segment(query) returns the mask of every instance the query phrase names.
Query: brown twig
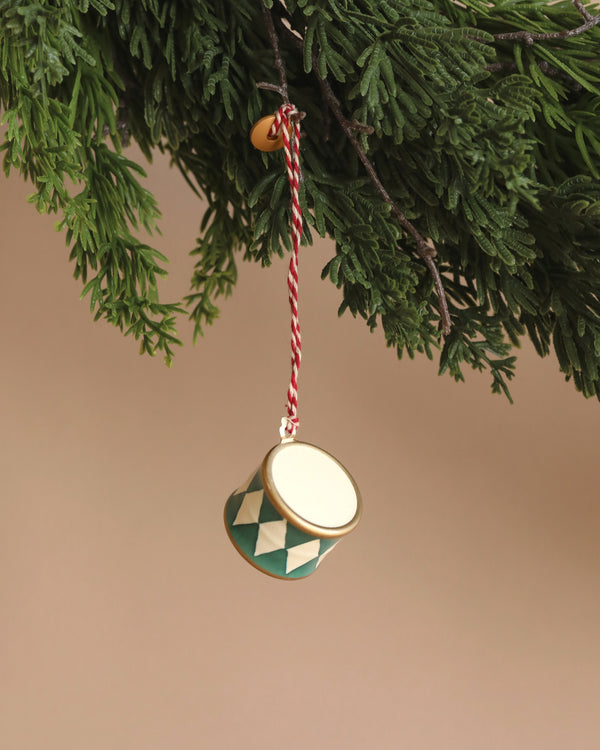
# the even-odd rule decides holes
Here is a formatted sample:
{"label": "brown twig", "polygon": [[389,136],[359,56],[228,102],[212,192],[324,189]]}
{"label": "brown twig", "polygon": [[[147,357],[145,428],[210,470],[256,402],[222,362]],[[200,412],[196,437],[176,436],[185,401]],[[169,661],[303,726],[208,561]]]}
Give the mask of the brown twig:
{"label": "brown twig", "polygon": [[[279,43],[279,39],[276,31],[271,13],[266,7],[262,1],[261,3],[263,15],[271,46],[273,50],[275,66],[279,74],[280,85],[267,82],[256,82],[257,88],[272,91],[279,94],[285,103],[289,105],[288,81]],[[296,112],[291,115],[290,119],[295,120],[302,120],[306,116],[306,112]]]}
{"label": "brown twig", "polygon": [[591,21],[594,17],[585,7],[581,1],[582,0],[573,0],[573,4],[575,8],[579,11],[586,21]]}
{"label": "brown twig", "polygon": [[[438,297],[441,322],[444,335],[448,335],[451,330],[451,319],[446,296],[439,270],[435,261],[437,254],[436,249],[426,241],[393,200],[380,179],[373,164],[366,154],[362,146],[356,137],[355,132],[373,133],[373,128],[356,120],[348,120],[343,113],[340,103],[327,79],[322,79],[318,73],[318,59],[313,55],[312,66],[320,86],[323,97],[357,154],[374,186],[385,202],[390,206],[392,215],[410,236],[415,240],[418,254],[423,260],[432,276]],[[303,45],[303,41],[282,24],[281,28],[289,39],[300,49]]]}
{"label": "brown twig", "polygon": [[282,87],[278,85],[267,82],[256,82],[256,88],[273,91],[279,94],[283,98],[286,103],[288,102],[288,96],[286,90]]}
{"label": "brown twig", "polygon": [[281,53],[278,37],[271,14],[262,1],[261,6],[265,24],[274,55],[275,66],[279,74],[279,78],[280,82],[279,86],[272,84],[258,83],[257,87],[275,91],[280,94],[285,103],[289,103],[287,76]]}
{"label": "brown twig", "polygon": [[594,15],[590,14],[584,6],[581,0],[573,0],[573,5],[582,16],[585,22],[577,28],[571,29],[565,29],[557,32],[541,33],[535,33],[527,31],[519,31],[496,34],[493,38],[497,41],[524,41],[527,45],[531,46],[537,41],[568,38],[576,36],[586,32],[595,26],[600,22],[600,14]]}

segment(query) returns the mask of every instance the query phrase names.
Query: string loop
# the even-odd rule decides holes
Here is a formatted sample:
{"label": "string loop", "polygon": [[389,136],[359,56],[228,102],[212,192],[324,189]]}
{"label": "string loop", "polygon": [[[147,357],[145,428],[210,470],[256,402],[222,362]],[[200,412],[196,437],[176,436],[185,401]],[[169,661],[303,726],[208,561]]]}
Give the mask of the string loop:
{"label": "string loop", "polygon": [[292,255],[290,261],[288,275],[288,295],[291,313],[291,376],[287,396],[287,416],[283,418],[280,433],[282,438],[294,438],[299,424],[297,415],[298,403],[298,376],[301,359],[301,339],[298,312],[298,255],[303,229],[299,197],[300,167],[299,149],[300,137],[300,120],[298,111],[293,104],[284,103],[275,114],[275,119],[269,133],[270,137],[282,136],[284,154],[291,195],[292,227]]}

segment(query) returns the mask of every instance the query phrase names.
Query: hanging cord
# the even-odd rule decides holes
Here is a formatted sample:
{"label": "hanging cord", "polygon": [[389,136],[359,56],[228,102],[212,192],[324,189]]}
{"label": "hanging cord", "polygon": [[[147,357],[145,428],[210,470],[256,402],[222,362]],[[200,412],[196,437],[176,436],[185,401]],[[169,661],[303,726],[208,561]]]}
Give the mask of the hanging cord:
{"label": "hanging cord", "polygon": [[282,419],[280,431],[281,439],[294,438],[299,424],[297,415],[298,399],[298,375],[301,359],[301,339],[298,312],[298,255],[302,232],[302,217],[299,199],[300,164],[299,155],[300,131],[300,120],[296,106],[285,102],[276,113],[274,122],[269,132],[271,138],[281,135],[283,139],[283,146],[291,195],[292,219],[292,241],[293,249],[288,272],[288,294],[291,313],[291,376],[287,396],[287,416]]}

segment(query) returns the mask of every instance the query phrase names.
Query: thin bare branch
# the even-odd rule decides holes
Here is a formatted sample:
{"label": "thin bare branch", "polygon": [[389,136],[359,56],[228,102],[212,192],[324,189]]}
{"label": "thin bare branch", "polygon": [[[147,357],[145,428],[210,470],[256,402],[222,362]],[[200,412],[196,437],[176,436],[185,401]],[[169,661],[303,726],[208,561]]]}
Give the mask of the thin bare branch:
{"label": "thin bare branch", "polygon": [[278,93],[283,99],[287,101],[287,91],[282,87],[278,85],[267,82],[257,82],[256,87],[260,89],[269,90]]}
{"label": "thin bare branch", "polygon": [[281,95],[285,103],[289,103],[288,86],[287,77],[285,67],[281,53],[278,36],[276,31],[271,13],[266,7],[262,1],[261,3],[263,16],[271,45],[273,50],[276,68],[279,74],[280,83],[278,88],[272,84],[257,84],[259,88],[265,88],[276,91]]}
{"label": "thin bare branch", "polygon": [[541,33],[535,33],[527,31],[519,31],[496,34],[494,37],[496,41],[521,41],[530,46],[539,41],[570,38],[586,32],[595,26],[600,23],[600,14],[594,15],[590,14],[580,0],[573,0],[573,5],[582,16],[585,22],[581,25],[573,29],[565,29],[557,32]]}
{"label": "thin bare branch", "polygon": [[580,13],[586,21],[591,21],[594,17],[585,7],[581,1],[582,0],[573,0],[573,5]]}
{"label": "thin bare branch", "polygon": [[[271,13],[262,2],[262,10],[270,42],[273,50],[276,69],[278,70],[280,82],[279,85],[267,82],[257,82],[256,86],[260,89],[272,91],[279,94],[282,98],[285,104],[289,104],[289,99],[287,75],[284,64],[279,43],[279,39],[276,31]],[[291,114],[290,119],[294,121],[300,121],[306,117],[306,112],[299,111]]]}

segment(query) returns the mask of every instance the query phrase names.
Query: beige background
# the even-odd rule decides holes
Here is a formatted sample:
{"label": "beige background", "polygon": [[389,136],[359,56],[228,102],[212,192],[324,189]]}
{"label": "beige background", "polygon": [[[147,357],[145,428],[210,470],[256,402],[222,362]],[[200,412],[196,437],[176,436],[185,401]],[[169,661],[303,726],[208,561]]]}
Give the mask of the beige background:
{"label": "beige background", "polygon": [[[466,386],[435,376],[436,366],[425,359],[400,361],[360,321],[336,316],[338,292],[318,274],[334,250],[328,242],[305,250],[301,262],[301,310],[304,340],[299,437],[331,451],[350,468],[363,492],[366,513],[360,526],[310,579],[288,584],[260,575],[237,555],[224,533],[221,511],[226,498],[276,441],[288,377],[288,327],[284,261],[267,270],[243,263],[238,290],[222,307],[222,316],[195,348],[188,323],[179,327],[186,344],[170,371],[160,361],[138,356],[136,344],[105,323],[94,324],[71,276],[63,236],[52,231],[53,217],[40,217],[24,200],[30,189],[18,180],[0,180],[3,246],[0,297],[2,318],[0,556],[0,747],[7,750],[224,750],[229,748],[471,750],[597,750],[600,744],[600,653],[598,451],[599,407],[565,384],[553,360],[540,361],[527,346],[521,354],[513,407],[489,391],[489,376],[470,375]],[[164,215],[158,247],[173,259],[164,299],[185,295],[192,265],[189,256],[203,209],[163,159],[150,168],[149,187],[157,193]]]}

